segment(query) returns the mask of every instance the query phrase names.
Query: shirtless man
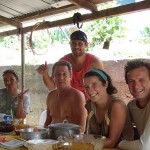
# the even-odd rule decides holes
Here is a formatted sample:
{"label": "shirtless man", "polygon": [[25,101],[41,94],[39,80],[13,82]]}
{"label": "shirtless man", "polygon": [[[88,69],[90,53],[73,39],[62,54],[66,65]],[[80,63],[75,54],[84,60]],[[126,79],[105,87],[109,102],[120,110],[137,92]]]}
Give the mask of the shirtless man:
{"label": "shirtless man", "polygon": [[[72,75],[71,86],[83,92],[85,95],[86,96],[84,88],[82,82],[82,78],[85,72],[91,68],[94,68],[103,69],[103,65],[101,61],[95,56],[91,54],[85,52],[88,47],[87,36],[85,33],[79,30],[74,32],[73,32],[70,37],[70,46],[72,53],[70,53],[61,58],[61,60],[66,60],[72,64],[72,71],[73,69]],[[48,75],[48,67],[47,63],[44,64],[40,66],[39,66],[37,70],[39,74],[40,74],[43,76],[43,80],[48,89],[51,90],[55,88],[56,86],[52,79],[53,78]]]}
{"label": "shirtless man", "polygon": [[72,71],[71,64],[68,62],[63,60],[59,60],[61,61],[56,62],[53,67],[52,70],[52,76],[54,81],[57,88],[58,89],[55,89],[48,94],[47,101],[47,116],[46,121],[44,125],[44,127],[46,127],[51,123],[61,123],[65,120],[66,120],[70,123],[76,124],[81,126],[81,133],[84,133],[85,129],[86,120],[87,114],[85,107],[85,98],[83,93],[76,89],[72,87],[71,86],[70,81],[71,83]]}

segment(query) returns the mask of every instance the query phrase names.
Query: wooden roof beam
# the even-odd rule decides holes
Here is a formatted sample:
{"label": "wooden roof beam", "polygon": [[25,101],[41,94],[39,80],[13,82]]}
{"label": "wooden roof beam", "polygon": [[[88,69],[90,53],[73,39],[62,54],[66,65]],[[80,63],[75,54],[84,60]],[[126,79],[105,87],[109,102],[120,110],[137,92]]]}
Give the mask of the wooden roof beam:
{"label": "wooden roof beam", "polygon": [[109,2],[114,0],[86,0],[89,2],[96,4],[104,3]]}
{"label": "wooden roof beam", "polygon": [[93,12],[94,11],[98,11],[97,6],[94,4],[86,0],[67,0],[70,2],[75,4],[76,5],[82,6],[81,7],[91,11]]}
{"label": "wooden roof beam", "polygon": [[57,9],[58,8],[51,8],[50,10],[46,10],[37,12],[30,14],[25,15],[20,17],[15,17],[14,19],[18,20],[22,22],[31,20],[39,18],[46,17],[53,15],[55,15],[66,12],[77,9],[81,8],[78,6],[74,5],[70,4],[72,5],[65,6],[61,8]]}
{"label": "wooden roof beam", "polygon": [[[54,8],[50,9],[52,10],[47,9],[49,10],[38,11],[40,12],[35,12],[31,14],[27,14],[22,16],[12,18],[12,19],[22,22],[36,19],[49,16],[58,14],[66,12],[77,9],[81,8],[80,7],[76,5],[70,4],[72,5],[65,6],[61,8],[58,9]],[[8,25],[6,23],[2,23],[1,25],[0,23],[0,27]]]}
{"label": "wooden roof beam", "polygon": [[22,23],[16,20],[8,18],[5,17],[0,15],[0,22],[3,22],[16,27],[21,28],[22,28]]}

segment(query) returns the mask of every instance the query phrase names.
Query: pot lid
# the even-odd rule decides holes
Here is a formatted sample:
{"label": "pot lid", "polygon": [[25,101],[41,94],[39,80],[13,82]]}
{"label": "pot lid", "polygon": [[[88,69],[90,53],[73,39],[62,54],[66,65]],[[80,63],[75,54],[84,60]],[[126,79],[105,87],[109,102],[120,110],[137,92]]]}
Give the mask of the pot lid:
{"label": "pot lid", "polygon": [[66,129],[73,129],[78,128],[78,129],[82,128],[78,125],[70,123],[56,123],[54,124],[49,124],[48,127],[52,129],[52,128],[57,129],[61,129],[59,128]]}

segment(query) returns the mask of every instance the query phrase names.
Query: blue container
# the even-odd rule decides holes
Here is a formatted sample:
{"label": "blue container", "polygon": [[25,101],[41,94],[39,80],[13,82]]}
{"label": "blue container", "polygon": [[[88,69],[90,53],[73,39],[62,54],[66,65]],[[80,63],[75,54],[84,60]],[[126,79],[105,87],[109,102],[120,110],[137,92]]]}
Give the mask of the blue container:
{"label": "blue container", "polygon": [[11,123],[12,119],[12,116],[10,115],[4,115],[4,119],[6,123]]}

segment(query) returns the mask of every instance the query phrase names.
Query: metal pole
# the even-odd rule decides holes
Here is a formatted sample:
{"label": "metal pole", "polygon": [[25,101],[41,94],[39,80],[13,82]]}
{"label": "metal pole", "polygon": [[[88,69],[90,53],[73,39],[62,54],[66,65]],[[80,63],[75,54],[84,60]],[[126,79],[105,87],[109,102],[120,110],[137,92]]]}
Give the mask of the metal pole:
{"label": "metal pole", "polygon": [[24,76],[26,75],[24,75],[25,71],[25,57],[24,44],[24,37],[23,28],[24,27],[20,28],[21,34],[21,86],[24,87],[25,87],[25,80]]}

